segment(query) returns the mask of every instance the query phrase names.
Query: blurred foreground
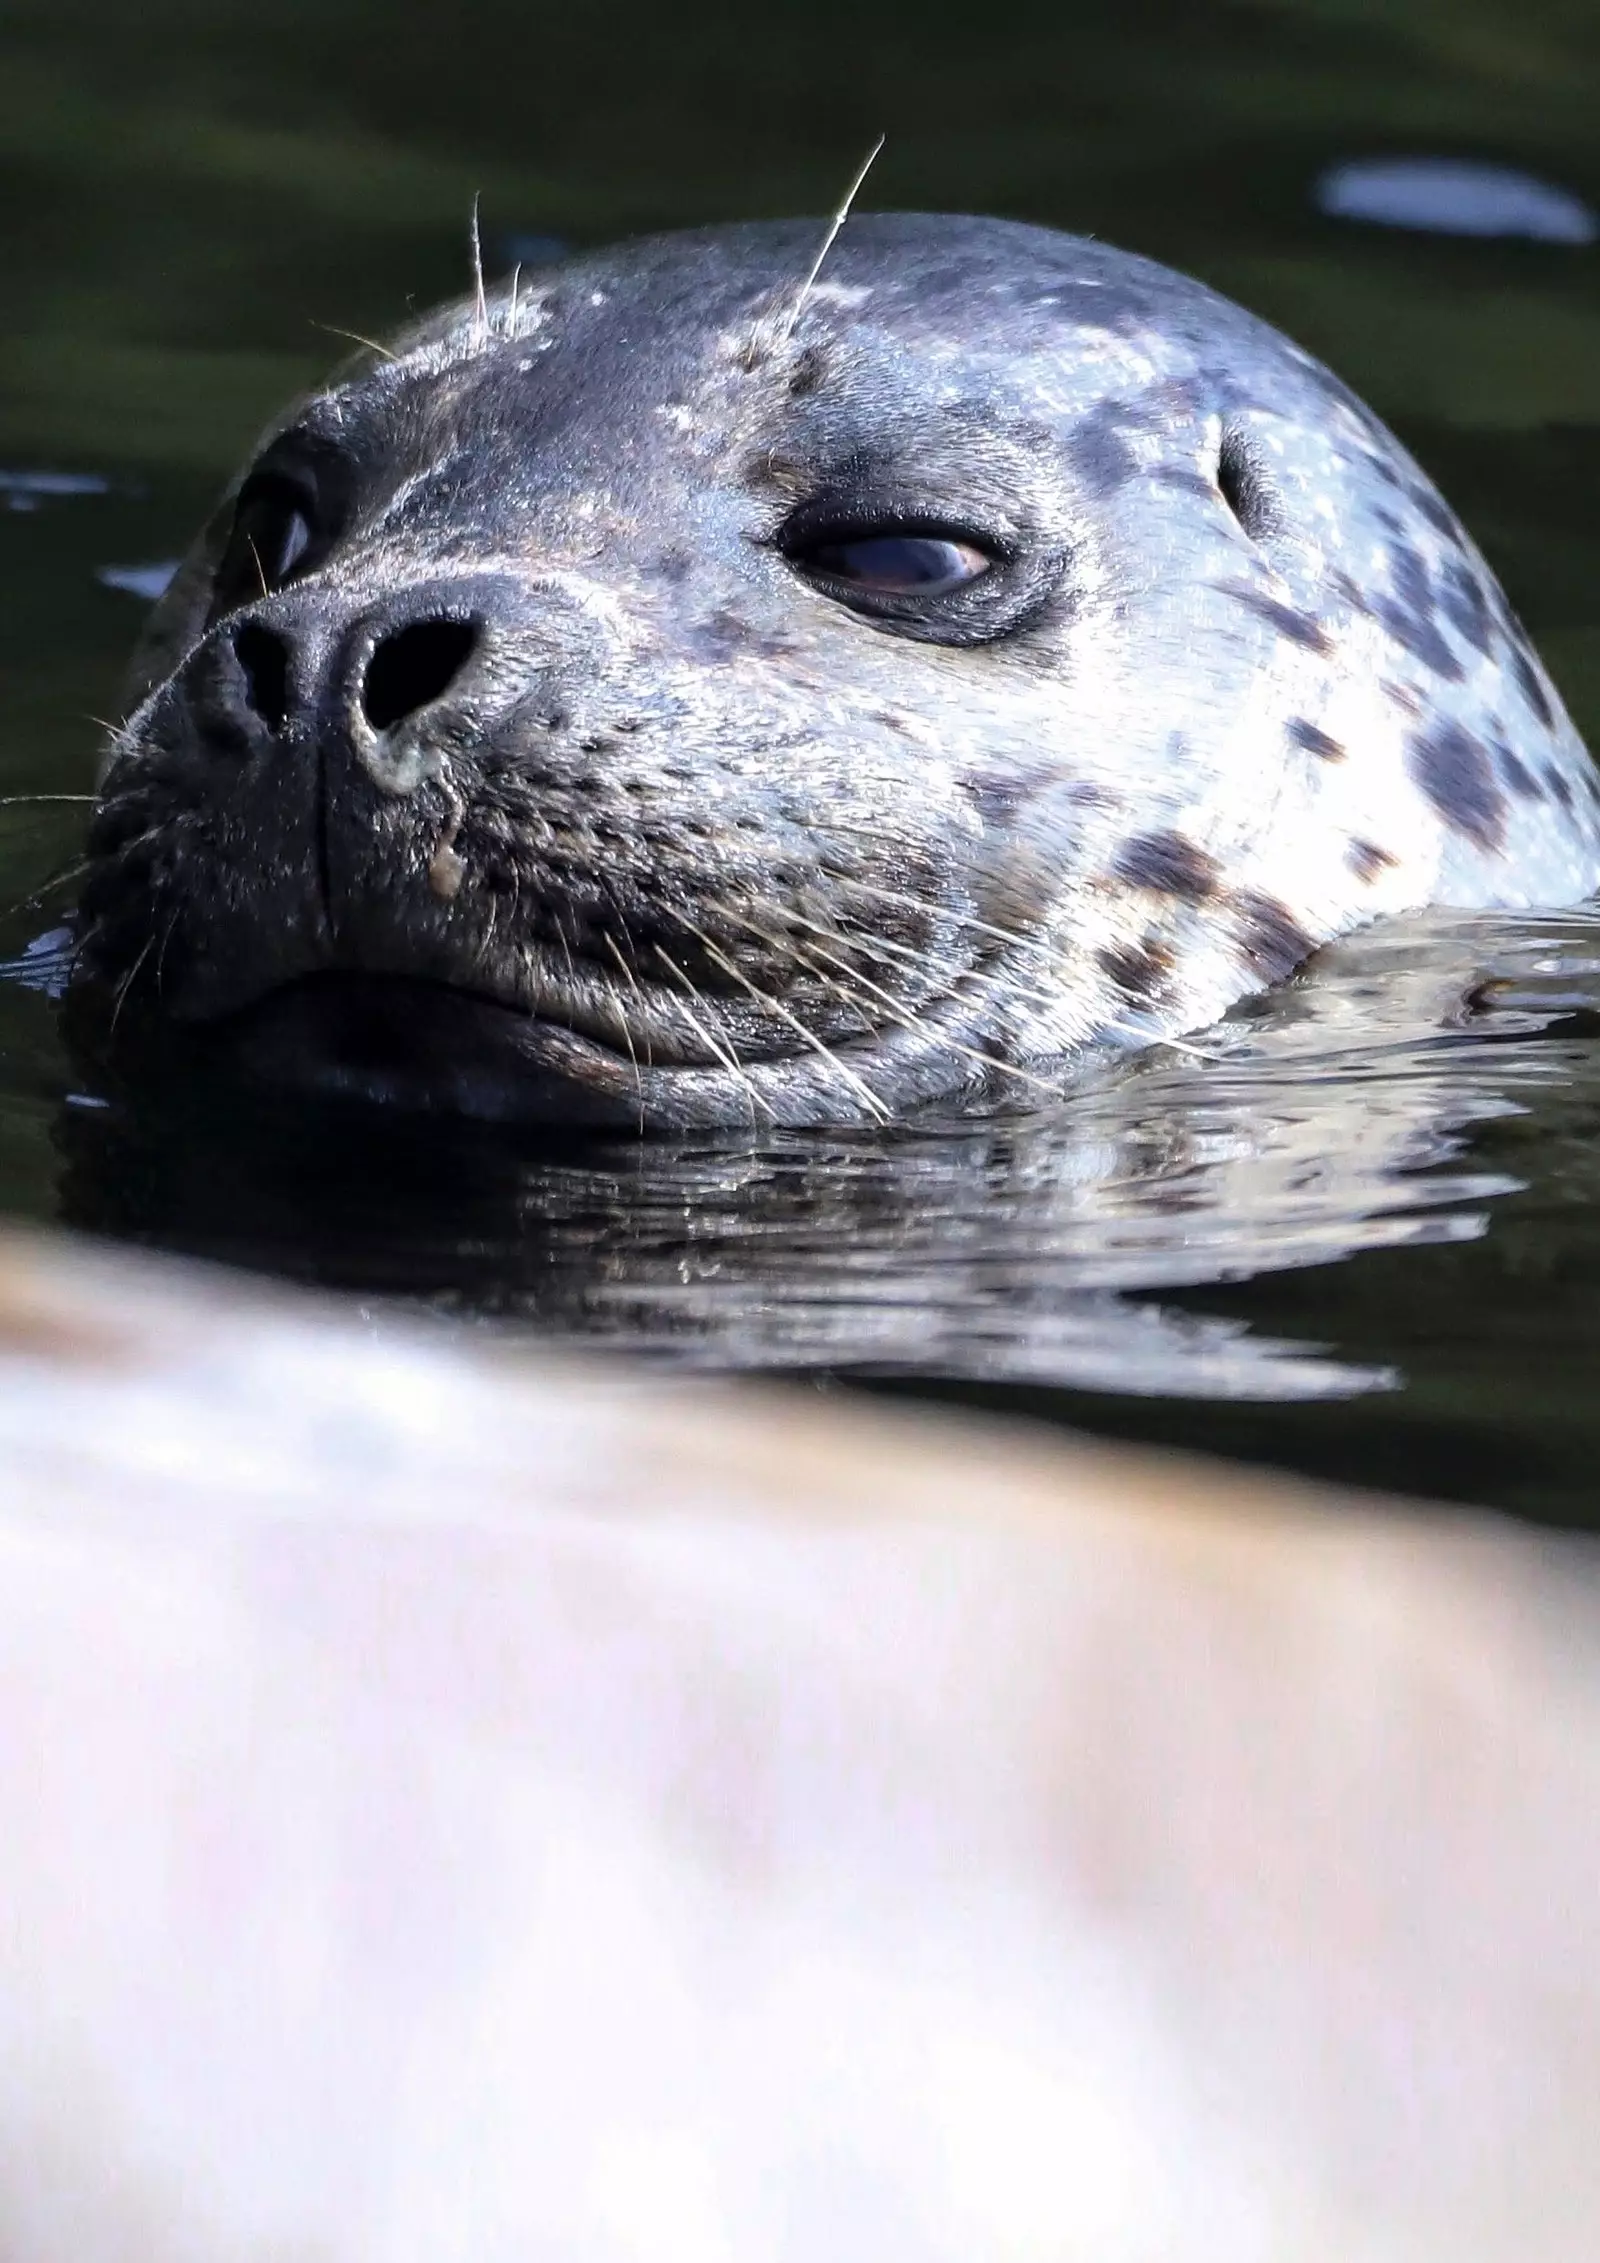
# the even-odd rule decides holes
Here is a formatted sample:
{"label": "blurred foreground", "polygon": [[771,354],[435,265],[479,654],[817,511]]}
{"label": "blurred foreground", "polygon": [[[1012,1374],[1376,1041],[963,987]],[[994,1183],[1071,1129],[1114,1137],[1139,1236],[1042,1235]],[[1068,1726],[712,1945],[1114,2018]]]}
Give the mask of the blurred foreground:
{"label": "blurred foreground", "polygon": [[611,2259],[1155,2259],[1578,2259],[1600,2249],[1600,1922],[1600,1601],[1592,1545],[934,1415],[906,1421],[804,1395],[637,1379],[624,1366],[560,1364],[59,1242],[0,1243],[0,2039],[0,2251],[10,2263]]}

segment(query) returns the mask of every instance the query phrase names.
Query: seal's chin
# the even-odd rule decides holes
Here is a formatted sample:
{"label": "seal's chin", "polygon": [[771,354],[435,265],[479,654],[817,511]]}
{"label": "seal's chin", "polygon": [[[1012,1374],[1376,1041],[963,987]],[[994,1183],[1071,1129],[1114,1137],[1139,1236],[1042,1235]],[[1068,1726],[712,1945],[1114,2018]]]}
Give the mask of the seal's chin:
{"label": "seal's chin", "polygon": [[289,983],[243,1010],[193,1031],[191,1041],[209,1066],[227,1076],[289,1092],[423,1113],[559,1127],[639,1127],[640,1103],[631,1063],[591,1038],[450,985],[402,976],[320,972]]}

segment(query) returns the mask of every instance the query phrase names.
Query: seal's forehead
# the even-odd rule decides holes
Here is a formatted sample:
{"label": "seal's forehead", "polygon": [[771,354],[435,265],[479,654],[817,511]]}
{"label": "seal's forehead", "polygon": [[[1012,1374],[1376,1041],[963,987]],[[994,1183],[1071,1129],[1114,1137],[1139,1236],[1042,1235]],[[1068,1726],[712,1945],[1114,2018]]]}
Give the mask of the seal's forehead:
{"label": "seal's forehead", "polygon": [[440,375],[496,344],[524,340],[532,352],[587,360],[626,357],[636,373],[688,369],[742,354],[752,367],[776,346],[831,340],[869,350],[874,341],[1024,370],[1030,353],[1049,354],[1070,340],[1099,341],[1103,358],[1138,360],[1171,372],[1223,358],[1278,357],[1283,345],[1267,327],[1203,286],[1137,256],[1053,230],[987,219],[907,214],[853,217],[830,247],[819,275],[811,272],[827,231],[822,220],[741,225],[646,238],[519,279],[484,305],[469,302],[444,311],[398,343],[402,369]]}

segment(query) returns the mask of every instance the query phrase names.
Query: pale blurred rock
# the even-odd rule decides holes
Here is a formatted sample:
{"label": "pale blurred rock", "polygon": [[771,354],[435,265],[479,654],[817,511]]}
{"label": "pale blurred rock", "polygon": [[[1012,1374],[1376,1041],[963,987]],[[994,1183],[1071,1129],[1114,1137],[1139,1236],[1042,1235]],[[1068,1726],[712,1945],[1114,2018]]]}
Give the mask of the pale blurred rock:
{"label": "pale blurred rock", "polygon": [[0,2253],[8,2263],[766,2263],[1268,2263],[1556,2263],[1600,2248],[1600,1618],[1592,1550],[1476,1521],[1005,1429],[536,1358],[66,1244],[0,1243]]}

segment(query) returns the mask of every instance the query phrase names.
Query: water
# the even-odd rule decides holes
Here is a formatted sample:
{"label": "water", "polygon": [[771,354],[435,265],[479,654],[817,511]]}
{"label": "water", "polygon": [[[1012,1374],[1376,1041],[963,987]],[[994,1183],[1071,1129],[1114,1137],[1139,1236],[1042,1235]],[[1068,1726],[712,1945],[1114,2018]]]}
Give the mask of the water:
{"label": "water", "polygon": [[575,1146],[302,1115],[244,1118],[183,1095],[163,1118],[76,1086],[54,1040],[54,940],[81,815],[84,794],[142,604],[268,413],[343,351],[331,329],[375,334],[464,284],[467,212],[479,191],[491,266],[537,235],[581,244],[648,227],[825,208],[881,128],[876,202],[1029,216],[1103,235],[1195,271],[1296,333],[1361,388],[1437,475],[1496,563],[1592,742],[1600,742],[1600,251],[1585,218],[1600,207],[1600,19],[1578,0],[1279,0],[1249,7],[1101,4],[980,21],[965,9],[634,12],[286,3],[239,11],[165,0],[136,12],[20,0],[0,31],[0,203],[9,309],[0,380],[0,905],[0,1207],[357,1290],[675,1358],[915,1391],[1599,1525],[1600,915],[1417,920],[1355,940],[1276,1000],[1244,1010],[1197,1051],[1160,1051],[1043,1117],[920,1125],[914,1134]]}

